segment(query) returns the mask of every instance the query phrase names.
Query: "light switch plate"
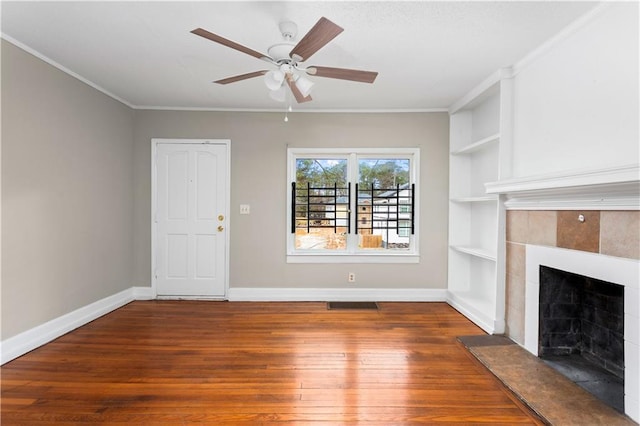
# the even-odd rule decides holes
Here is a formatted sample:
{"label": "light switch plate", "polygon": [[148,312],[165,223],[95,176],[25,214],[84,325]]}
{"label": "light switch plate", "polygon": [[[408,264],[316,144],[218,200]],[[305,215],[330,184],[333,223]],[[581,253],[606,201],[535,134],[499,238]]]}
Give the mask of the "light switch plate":
{"label": "light switch plate", "polygon": [[250,205],[246,204],[241,204],[240,207],[240,214],[242,215],[246,215],[250,214]]}

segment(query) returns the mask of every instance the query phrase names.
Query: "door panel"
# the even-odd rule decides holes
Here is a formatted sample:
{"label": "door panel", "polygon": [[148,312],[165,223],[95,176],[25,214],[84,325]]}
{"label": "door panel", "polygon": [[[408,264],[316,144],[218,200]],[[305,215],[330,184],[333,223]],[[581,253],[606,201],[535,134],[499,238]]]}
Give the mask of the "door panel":
{"label": "door panel", "polygon": [[156,229],[157,235],[156,288],[158,296],[187,296],[224,297],[226,292],[226,240],[227,159],[227,146],[222,144],[179,144],[161,143],[157,145],[156,206]]}

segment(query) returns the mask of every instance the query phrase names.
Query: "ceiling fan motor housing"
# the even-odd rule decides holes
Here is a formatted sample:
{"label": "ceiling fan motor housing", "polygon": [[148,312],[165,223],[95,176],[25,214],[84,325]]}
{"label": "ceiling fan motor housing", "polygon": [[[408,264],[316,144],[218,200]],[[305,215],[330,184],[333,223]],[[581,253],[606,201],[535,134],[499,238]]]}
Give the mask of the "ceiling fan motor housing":
{"label": "ceiling fan motor housing", "polygon": [[279,64],[292,62],[289,55],[291,51],[295,46],[293,43],[283,42],[270,46],[267,51],[269,57]]}

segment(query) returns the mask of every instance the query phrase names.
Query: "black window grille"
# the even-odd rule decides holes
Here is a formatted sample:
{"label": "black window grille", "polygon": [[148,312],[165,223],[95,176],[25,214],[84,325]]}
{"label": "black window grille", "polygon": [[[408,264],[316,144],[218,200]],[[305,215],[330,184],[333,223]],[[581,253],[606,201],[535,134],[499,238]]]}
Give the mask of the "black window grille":
{"label": "black window grille", "polygon": [[393,231],[399,235],[409,234],[413,235],[415,230],[415,184],[398,185],[394,188],[375,188],[374,185],[366,186],[356,184],[358,218],[355,230],[356,234],[371,234],[377,231],[386,232]]}
{"label": "black window grille", "polygon": [[[356,234],[368,234],[392,231],[402,236],[415,235],[415,184],[398,185],[394,188],[378,188],[356,184],[356,191],[357,197],[356,206],[357,217],[354,222]],[[308,232],[315,228],[333,228],[336,233],[345,228],[347,233],[351,233],[351,183],[344,187],[340,187],[336,184],[330,186],[312,187],[309,183],[298,186],[292,181],[291,232],[295,233],[297,229],[304,229]]]}
{"label": "black window grille", "polygon": [[350,183],[345,187],[339,187],[335,182],[333,186],[312,187],[310,183],[298,186],[292,181],[291,233],[295,233],[297,229],[304,229],[308,232],[314,228],[333,228],[336,233],[341,229],[346,229],[347,234],[351,232],[351,213],[350,209],[351,189]]}

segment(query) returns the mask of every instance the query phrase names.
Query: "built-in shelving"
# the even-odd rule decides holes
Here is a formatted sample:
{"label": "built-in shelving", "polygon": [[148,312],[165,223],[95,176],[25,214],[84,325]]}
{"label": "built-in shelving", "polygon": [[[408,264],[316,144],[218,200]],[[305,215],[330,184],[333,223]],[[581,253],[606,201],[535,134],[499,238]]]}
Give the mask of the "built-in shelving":
{"label": "built-in shelving", "polygon": [[468,255],[474,256],[495,262],[497,259],[496,253],[489,250],[481,247],[463,246],[459,246],[452,245],[450,248],[461,253],[470,254]]}
{"label": "built-in shelving", "polygon": [[450,159],[449,266],[448,302],[489,333],[504,333],[504,314],[505,248],[504,244],[505,214],[503,199],[499,195],[487,193],[485,184],[503,179],[511,164],[506,163],[509,156],[510,139],[511,79],[509,72],[496,74],[461,99],[450,109]]}
{"label": "built-in shelving", "polygon": [[487,196],[467,197],[451,198],[450,201],[456,203],[473,203],[492,202],[496,202],[498,199],[498,197],[493,195],[489,195]]}
{"label": "built-in shelving", "polygon": [[467,155],[479,150],[485,148],[485,146],[489,144],[498,142],[500,138],[500,133],[495,134],[487,137],[477,141],[465,146],[464,147],[453,152],[451,152],[451,155]]}

